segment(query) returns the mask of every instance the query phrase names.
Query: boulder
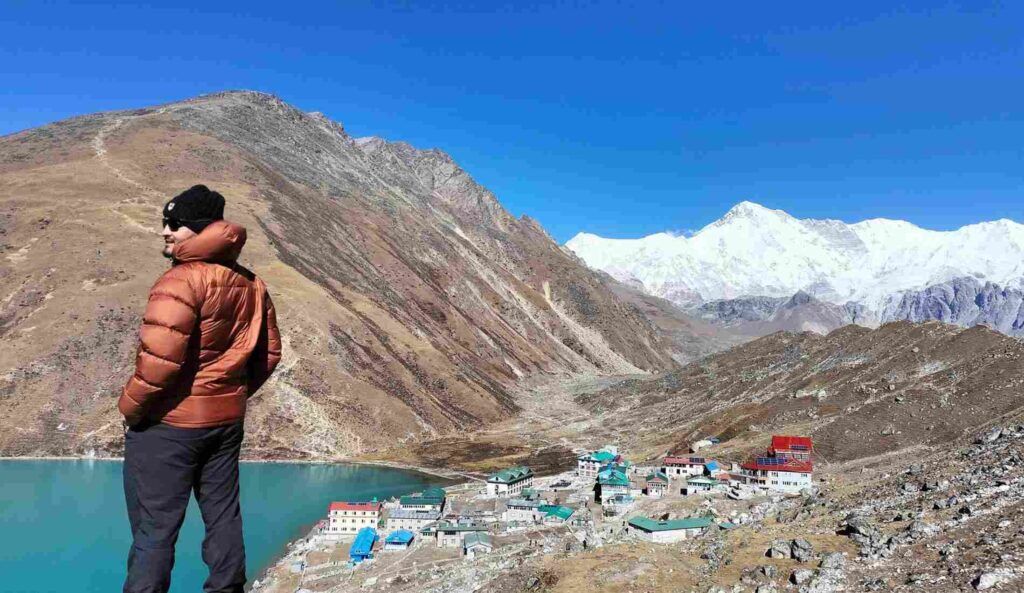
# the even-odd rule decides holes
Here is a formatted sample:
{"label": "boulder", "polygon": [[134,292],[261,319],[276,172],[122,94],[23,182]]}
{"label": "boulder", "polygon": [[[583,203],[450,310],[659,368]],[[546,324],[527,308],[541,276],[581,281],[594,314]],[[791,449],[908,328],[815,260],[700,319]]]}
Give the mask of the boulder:
{"label": "boulder", "polygon": [[820,564],[820,569],[823,571],[842,571],[845,567],[845,558],[842,553],[836,552],[828,553],[824,555]]}
{"label": "boulder", "polygon": [[910,539],[914,541],[937,534],[941,530],[938,526],[924,522],[924,521],[917,520],[908,525],[906,532]]}
{"label": "boulder", "polygon": [[769,558],[791,558],[792,554],[791,545],[788,541],[779,539],[772,542],[766,554]]}
{"label": "boulder", "polygon": [[811,580],[814,575],[814,571],[810,569],[795,569],[790,576],[790,582],[796,585],[803,585]]}
{"label": "boulder", "polygon": [[1002,434],[1002,429],[998,427],[994,427],[987,432],[981,435],[975,439],[975,443],[980,444],[986,444],[991,443],[999,439]]}
{"label": "boulder", "polygon": [[805,562],[810,561],[813,557],[813,547],[811,543],[805,539],[794,539],[791,544],[791,557],[800,562]]}
{"label": "boulder", "polygon": [[973,587],[977,590],[987,590],[1012,580],[1013,572],[1006,570],[993,570],[995,571],[984,572],[978,575],[972,582]]}

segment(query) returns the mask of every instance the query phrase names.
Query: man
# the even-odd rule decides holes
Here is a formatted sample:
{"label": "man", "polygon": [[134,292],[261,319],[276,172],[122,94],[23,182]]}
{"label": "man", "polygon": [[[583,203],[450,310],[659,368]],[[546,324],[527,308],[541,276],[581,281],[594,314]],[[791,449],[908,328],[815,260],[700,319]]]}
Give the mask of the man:
{"label": "man", "polygon": [[124,593],[165,592],[169,589],[176,541],[192,491],[196,496],[206,528],[201,554],[211,573],[203,586],[205,592],[241,592],[245,583],[245,559],[239,501],[238,460],[247,401],[267,379],[281,358],[281,345],[274,308],[263,282],[236,262],[247,236],[242,226],[223,220],[224,197],[198,184],[166,203],[163,213],[164,256],[171,260],[171,268],[161,276],[151,290],[142,323],[135,373],[128,381],[117,405],[126,423],[124,486],[133,544],[129,554]]}

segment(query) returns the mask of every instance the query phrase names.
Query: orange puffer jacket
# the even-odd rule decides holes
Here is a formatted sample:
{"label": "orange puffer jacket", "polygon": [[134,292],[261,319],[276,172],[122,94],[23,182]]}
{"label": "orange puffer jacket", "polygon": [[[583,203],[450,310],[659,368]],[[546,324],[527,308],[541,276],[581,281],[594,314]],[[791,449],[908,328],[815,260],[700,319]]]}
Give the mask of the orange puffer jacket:
{"label": "orange puffer jacket", "polygon": [[245,414],[247,399],[267,380],[281,358],[281,343],[273,305],[264,283],[251,272],[235,263],[246,240],[245,227],[225,221],[218,221],[211,224],[198,235],[174,245],[172,255],[174,264],[152,287],[143,320],[135,372],[124,388],[117,406],[129,425],[145,422],[160,422],[178,427],[190,428],[219,426],[242,420]]}

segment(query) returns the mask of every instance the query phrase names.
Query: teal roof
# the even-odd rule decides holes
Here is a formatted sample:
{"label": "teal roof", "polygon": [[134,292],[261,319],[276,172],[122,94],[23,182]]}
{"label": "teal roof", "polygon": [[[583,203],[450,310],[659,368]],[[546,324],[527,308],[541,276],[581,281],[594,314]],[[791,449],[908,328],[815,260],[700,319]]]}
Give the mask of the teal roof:
{"label": "teal roof", "polygon": [[664,472],[658,471],[647,476],[647,481],[658,480],[668,482],[669,480],[668,476]]}
{"label": "teal roof", "polygon": [[616,469],[607,469],[602,471],[598,475],[598,482],[600,485],[611,486],[629,486],[629,481],[624,473]]}
{"label": "teal roof", "polygon": [[493,546],[490,535],[484,532],[473,532],[466,535],[463,541],[464,547],[468,548],[477,544],[484,544],[488,546]]}
{"label": "teal roof", "polygon": [[488,478],[487,482],[508,484],[520,480],[533,474],[532,470],[524,466],[516,466],[491,474]]}
{"label": "teal roof", "polygon": [[695,477],[687,480],[687,484],[695,484],[718,485],[719,481],[715,479],[703,477]]}
{"label": "teal roof", "polygon": [[402,496],[399,500],[399,504],[403,506],[423,505],[436,506],[441,506],[445,500],[444,498],[431,497],[416,495],[411,495],[407,496]]}
{"label": "teal roof", "polygon": [[659,521],[645,517],[635,517],[629,520],[629,525],[647,531],[670,531],[674,530],[706,528],[713,524],[713,519],[709,517],[692,518],[673,520]]}
{"label": "teal roof", "polygon": [[573,509],[564,506],[554,505],[544,505],[538,508],[538,510],[545,513],[545,516],[555,516],[563,520],[569,519],[574,513]]}
{"label": "teal roof", "polygon": [[399,502],[402,505],[431,505],[438,506],[443,505],[446,498],[446,493],[443,488],[435,487],[427,489],[420,493],[400,497]]}
{"label": "teal roof", "polygon": [[390,533],[386,538],[386,543],[408,544],[413,541],[415,534],[408,530],[397,530]]}

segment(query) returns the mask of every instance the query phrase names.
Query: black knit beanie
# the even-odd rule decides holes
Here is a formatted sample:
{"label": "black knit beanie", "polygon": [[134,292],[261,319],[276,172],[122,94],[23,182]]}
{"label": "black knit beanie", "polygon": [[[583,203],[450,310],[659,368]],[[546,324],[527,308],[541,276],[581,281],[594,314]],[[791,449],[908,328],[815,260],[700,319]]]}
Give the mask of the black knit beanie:
{"label": "black knit beanie", "polygon": [[221,194],[211,190],[204,185],[195,185],[172,199],[164,206],[163,217],[187,227],[198,234],[210,224],[215,221],[223,219],[225,200]]}

